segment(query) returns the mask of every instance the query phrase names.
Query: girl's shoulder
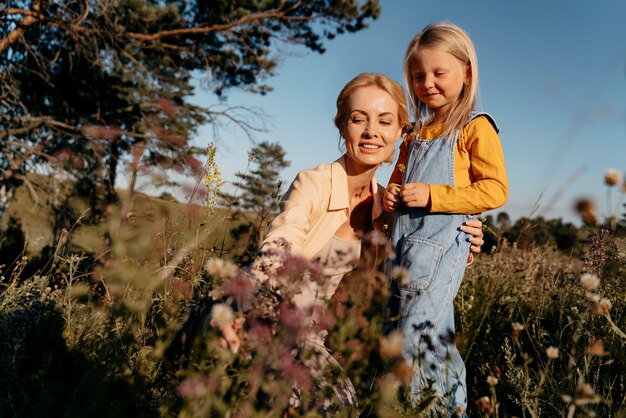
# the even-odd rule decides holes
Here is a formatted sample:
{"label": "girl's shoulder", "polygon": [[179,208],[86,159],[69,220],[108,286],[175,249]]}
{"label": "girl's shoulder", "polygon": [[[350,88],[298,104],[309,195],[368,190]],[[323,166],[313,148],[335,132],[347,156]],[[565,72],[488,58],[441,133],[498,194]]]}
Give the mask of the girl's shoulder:
{"label": "girl's shoulder", "polygon": [[499,128],[494,118],[490,114],[482,112],[471,114],[468,122],[464,127],[460,136],[460,145],[467,148],[471,147],[474,142],[479,139],[491,139],[489,138],[498,139]]}
{"label": "girl's shoulder", "polygon": [[495,119],[491,114],[484,112],[472,112],[469,117],[468,123],[466,124],[464,129],[468,129],[471,126],[476,127],[487,128],[492,127],[495,132],[499,134],[499,127]]}

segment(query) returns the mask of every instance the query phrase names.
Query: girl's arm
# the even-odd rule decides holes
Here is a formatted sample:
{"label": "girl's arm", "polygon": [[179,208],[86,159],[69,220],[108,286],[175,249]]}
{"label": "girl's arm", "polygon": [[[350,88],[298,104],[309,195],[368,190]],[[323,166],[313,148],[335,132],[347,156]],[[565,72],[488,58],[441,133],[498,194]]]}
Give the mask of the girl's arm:
{"label": "girl's arm", "polygon": [[404,186],[402,192],[402,198],[409,207],[426,207],[432,212],[463,213],[478,213],[498,208],[506,202],[508,195],[508,183],[502,147],[497,133],[490,121],[485,117],[479,117],[468,124],[463,133],[464,141],[461,145],[462,151],[469,160],[469,175],[472,182],[466,186],[456,186],[437,184],[411,183]]}
{"label": "girl's arm", "polygon": [[406,169],[406,164],[408,157],[408,140],[406,139],[401,143],[399,151],[399,156],[393,171],[389,180],[388,185],[383,194],[382,204],[385,211],[390,212],[394,212],[401,203],[402,205],[402,200],[399,193],[403,179],[404,173]]}

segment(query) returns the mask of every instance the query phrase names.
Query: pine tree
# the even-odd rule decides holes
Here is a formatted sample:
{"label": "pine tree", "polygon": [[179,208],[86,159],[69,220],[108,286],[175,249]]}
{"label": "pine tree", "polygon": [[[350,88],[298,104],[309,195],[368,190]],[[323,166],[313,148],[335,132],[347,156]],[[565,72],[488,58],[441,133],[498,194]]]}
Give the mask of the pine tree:
{"label": "pine tree", "polygon": [[238,224],[230,231],[236,243],[233,250],[232,257],[245,264],[253,259],[272,219],[278,212],[282,182],[280,178],[280,170],[289,166],[290,162],[285,159],[286,153],[278,143],[261,142],[249,152],[249,165],[251,169],[243,173],[236,173],[237,180],[233,184],[233,193],[220,193],[221,202],[232,210],[231,220]]}
{"label": "pine tree", "polygon": [[[378,0],[305,0],[179,0],[163,1],[141,0],[10,0],[5,6],[0,6],[0,179],[0,217],[6,208],[15,188],[28,180],[26,174],[49,164],[60,163],[74,178],[90,185],[87,189],[98,189],[105,205],[116,199],[115,184],[120,165],[131,160],[137,160],[132,168],[157,166],[162,169],[197,174],[194,169],[201,166],[193,155],[204,152],[205,146],[194,147],[188,140],[204,122],[218,128],[223,121],[231,121],[248,133],[259,125],[252,110],[242,113],[242,106],[227,106],[227,94],[234,89],[263,94],[272,90],[265,82],[273,76],[283,56],[274,53],[278,44],[323,53],[326,42],[340,34],[366,29],[368,21],[379,16]],[[203,76],[216,99],[215,106],[200,107],[191,103],[194,76]]]}

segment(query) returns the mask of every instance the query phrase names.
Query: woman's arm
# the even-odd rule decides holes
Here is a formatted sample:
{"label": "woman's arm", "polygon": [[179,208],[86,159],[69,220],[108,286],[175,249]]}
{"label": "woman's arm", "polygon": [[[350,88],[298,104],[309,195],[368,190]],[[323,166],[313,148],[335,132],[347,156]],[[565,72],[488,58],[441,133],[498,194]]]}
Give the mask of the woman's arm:
{"label": "woman's arm", "polygon": [[311,227],[311,221],[317,208],[321,206],[321,200],[323,195],[321,178],[323,174],[318,170],[303,170],[297,176],[283,197],[280,204],[281,211],[277,217],[271,223],[269,232],[263,241],[261,247],[266,244],[275,241],[284,240],[289,244],[289,248],[292,253],[297,254],[301,253],[303,246]]}

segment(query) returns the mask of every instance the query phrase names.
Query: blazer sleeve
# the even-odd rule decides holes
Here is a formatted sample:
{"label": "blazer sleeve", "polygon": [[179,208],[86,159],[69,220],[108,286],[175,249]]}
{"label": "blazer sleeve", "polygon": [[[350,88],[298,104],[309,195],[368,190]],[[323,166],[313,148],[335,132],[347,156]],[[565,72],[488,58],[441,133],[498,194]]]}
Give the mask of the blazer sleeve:
{"label": "blazer sleeve", "polygon": [[261,244],[261,248],[271,242],[283,240],[289,244],[290,250],[293,254],[301,254],[306,239],[311,228],[312,221],[316,216],[323,198],[321,172],[314,170],[303,170],[297,176],[283,197],[280,204],[280,213],[271,223],[269,232]]}

